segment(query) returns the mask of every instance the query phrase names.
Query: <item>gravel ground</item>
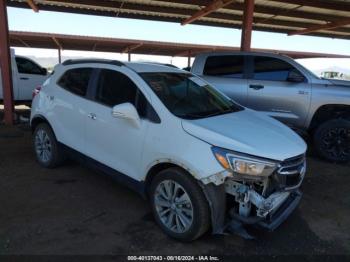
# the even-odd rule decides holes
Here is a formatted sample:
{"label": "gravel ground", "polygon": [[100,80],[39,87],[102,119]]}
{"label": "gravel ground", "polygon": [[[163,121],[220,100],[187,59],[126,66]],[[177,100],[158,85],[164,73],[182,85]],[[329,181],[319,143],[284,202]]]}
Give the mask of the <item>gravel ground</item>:
{"label": "gravel ground", "polygon": [[162,233],[152,218],[148,204],[135,193],[121,186],[108,177],[75,163],[70,163],[57,169],[48,170],[40,167],[35,161],[31,145],[31,134],[28,128],[24,126],[8,127],[0,126],[0,254],[5,255],[15,254],[46,255],[64,254],[69,255],[112,255],[117,254],[138,255],[196,254],[221,255],[267,255],[271,256],[286,255],[350,255],[350,166],[330,164],[319,160],[311,155],[308,158],[308,171],[302,187],[304,195],[299,207],[282,226],[272,233],[250,228],[250,232],[256,236],[256,240],[245,240],[236,235],[214,236],[207,234],[195,242],[189,243],[180,243],[169,238]]}

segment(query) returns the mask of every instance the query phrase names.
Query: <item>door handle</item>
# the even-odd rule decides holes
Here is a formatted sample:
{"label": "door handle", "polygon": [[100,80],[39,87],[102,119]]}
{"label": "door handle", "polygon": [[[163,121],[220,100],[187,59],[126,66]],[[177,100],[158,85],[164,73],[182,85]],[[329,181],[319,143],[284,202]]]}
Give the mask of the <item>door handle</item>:
{"label": "door handle", "polygon": [[97,118],[96,114],[92,113],[91,113],[87,115],[90,119],[94,120],[98,119]]}
{"label": "door handle", "polygon": [[256,90],[259,90],[264,88],[264,86],[262,85],[249,85],[249,88]]}
{"label": "door handle", "polygon": [[309,93],[309,92],[301,90],[300,91],[299,89],[298,94],[303,95],[308,95]]}
{"label": "door handle", "polygon": [[20,80],[29,80],[29,78],[27,77],[20,77]]}

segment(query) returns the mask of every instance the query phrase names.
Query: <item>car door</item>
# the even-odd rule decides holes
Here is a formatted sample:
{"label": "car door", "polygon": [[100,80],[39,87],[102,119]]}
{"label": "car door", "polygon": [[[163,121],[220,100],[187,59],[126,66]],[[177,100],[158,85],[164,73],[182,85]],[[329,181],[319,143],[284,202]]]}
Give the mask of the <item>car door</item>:
{"label": "car door", "polygon": [[27,101],[32,99],[32,93],[35,88],[40,85],[44,82],[47,76],[47,71],[29,59],[22,57],[15,57],[18,73],[19,78],[17,83],[18,85],[18,100],[22,100]]}
{"label": "car door", "polygon": [[92,79],[93,68],[87,67],[80,67],[78,68],[72,68],[67,70],[57,81],[53,86],[54,88],[53,95],[49,95],[48,99],[52,105],[53,109],[49,112],[51,123],[53,126],[58,141],[79,152],[85,154],[86,152],[86,118],[88,107],[87,92],[89,84]]}
{"label": "car door", "polygon": [[[134,81],[130,78],[128,70],[121,68],[118,71],[113,68],[101,68],[95,84],[95,91],[88,106],[89,110],[87,115],[86,134],[87,155],[101,163],[115,170],[138,180],[142,179],[139,170],[146,133],[149,126],[149,122],[144,116],[144,105],[141,109],[140,105],[147,103],[145,96]],[[127,119],[119,118],[112,115],[112,108],[117,105],[128,102],[134,104],[137,109],[141,119],[139,126]]]}
{"label": "car door", "polygon": [[249,73],[248,88],[248,107],[260,111],[281,121],[290,126],[295,128],[302,127],[306,120],[307,115],[310,103],[311,91],[311,86],[308,82],[308,80],[295,66],[288,62],[278,58],[267,56],[249,56],[249,62],[252,66],[249,68],[253,69]]}
{"label": "car door", "polygon": [[227,55],[223,54],[221,55],[217,55],[209,56],[206,60],[203,71],[203,78],[219,90],[235,101],[245,106],[247,102],[247,80],[245,76],[245,55]]}

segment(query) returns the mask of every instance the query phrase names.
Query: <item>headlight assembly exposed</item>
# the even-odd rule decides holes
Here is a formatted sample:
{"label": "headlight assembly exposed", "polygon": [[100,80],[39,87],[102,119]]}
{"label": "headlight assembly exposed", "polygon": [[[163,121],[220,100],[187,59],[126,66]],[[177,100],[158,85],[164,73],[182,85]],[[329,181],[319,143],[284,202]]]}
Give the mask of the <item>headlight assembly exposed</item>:
{"label": "headlight assembly exposed", "polygon": [[236,174],[246,175],[253,176],[268,176],[272,174],[276,170],[278,163],[257,158],[249,156],[242,155],[238,153],[220,148],[216,147],[212,147],[212,150],[218,162],[226,169],[230,169]]}

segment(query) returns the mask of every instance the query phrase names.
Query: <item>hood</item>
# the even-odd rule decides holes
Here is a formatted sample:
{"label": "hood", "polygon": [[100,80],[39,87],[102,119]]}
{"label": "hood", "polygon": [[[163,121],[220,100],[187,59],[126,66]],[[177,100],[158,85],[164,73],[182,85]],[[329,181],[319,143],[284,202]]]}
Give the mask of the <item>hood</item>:
{"label": "hood", "polygon": [[242,111],[203,119],[193,120],[182,120],[183,129],[188,133],[212,145],[239,152],[252,155],[281,161],[305,153],[306,149],[306,144],[296,133],[286,126],[273,119],[255,111],[248,109]]}
{"label": "hood", "polygon": [[334,85],[346,87],[350,87],[350,81],[345,80],[331,79],[327,79],[330,83]]}

